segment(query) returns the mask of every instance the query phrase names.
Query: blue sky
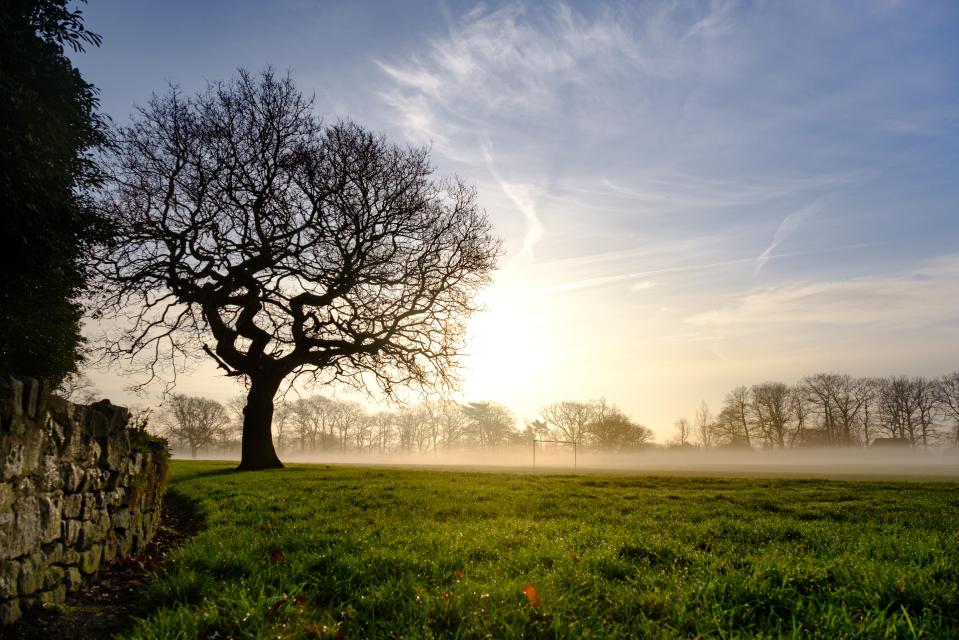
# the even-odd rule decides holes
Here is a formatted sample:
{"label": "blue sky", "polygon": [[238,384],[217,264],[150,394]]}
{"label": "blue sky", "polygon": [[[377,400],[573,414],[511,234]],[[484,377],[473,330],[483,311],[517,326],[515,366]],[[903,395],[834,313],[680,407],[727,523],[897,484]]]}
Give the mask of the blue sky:
{"label": "blue sky", "polygon": [[[546,402],[604,396],[667,437],[674,418],[692,414],[701,397],[715,407],[731,387],[833,369],[858,374],[937,374],[959,369],[959,3],[950,1],[521,3],[425,2],[94,2],[85,8],[87,27],[104,35],[103,46],[76,57],[79,68],[101,91],[103,109],[118,122],[170,81],[190,90],[232,75],[236,67],[289,69],[326,118],[350,117],[401,142],[431,145],[438,174],[457,173],[474,182],[507,250],[500,274],[485,298],[489,311],[475,321],[464,378],[465,397],[499,399],[529,418]],[[223,398],[236,392],[202,366],[183,387]],[[107,391],[120,383],[101,375],[99,382]]]}

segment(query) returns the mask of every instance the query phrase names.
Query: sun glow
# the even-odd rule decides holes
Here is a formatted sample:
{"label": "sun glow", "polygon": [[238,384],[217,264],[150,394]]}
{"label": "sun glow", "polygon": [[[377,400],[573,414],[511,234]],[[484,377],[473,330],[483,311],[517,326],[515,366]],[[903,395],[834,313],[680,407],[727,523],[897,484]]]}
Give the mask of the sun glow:
{"label": "sun glow", "polygon": [[470,320],[468,341],[465,351],[463,375],[463,394],[467,400],[496,400],[518,411],[524,411],[545,391],[551,377],[549,373],[556,365],[549,315],[541,300],[521,297],[519,291],[495,286],[484,295],[485,310]]}

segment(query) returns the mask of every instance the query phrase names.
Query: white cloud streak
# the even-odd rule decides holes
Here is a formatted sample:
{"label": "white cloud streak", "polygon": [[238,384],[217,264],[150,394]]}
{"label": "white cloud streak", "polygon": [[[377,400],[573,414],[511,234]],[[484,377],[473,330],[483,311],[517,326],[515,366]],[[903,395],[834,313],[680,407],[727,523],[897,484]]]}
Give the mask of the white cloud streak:
{"label": "white cloud streak", "polygon": [[521,183],[511,183],[503,179],[500,175],[493,157],[491,145],[485,143],[482,148],[482,153],[488,169],[504,193],[522,215],[525,221],[526,229],[521,248],[516,257],[516,262],[531,261],[533,257],[533,249],[543,236],[544,230],[538,215],[536,206],[532,193],[533,189],[532,185]]}
{"label": "white cloud streak", "polygon": [[815,202],[791,213],[784,218],[778,227],[771,242],[765,250],[757,257],[754,274],[758,275],[771,257],[774,250],[784,242],[809,218],[822,210],[822,203]]}
{"label": "white cloud streak", "polygon": [[819,282],[795,282],[774,287],[755,289],[739,297],[730,305],[696,314],[686,319],[689,324],[714,327],[755,327],[765,325],[830,325],[879,329],[918,329],[931,324],[959,324],[959,313],[954,302],[959,298],[959,254],[939,257],[918,268],[898,275]]}

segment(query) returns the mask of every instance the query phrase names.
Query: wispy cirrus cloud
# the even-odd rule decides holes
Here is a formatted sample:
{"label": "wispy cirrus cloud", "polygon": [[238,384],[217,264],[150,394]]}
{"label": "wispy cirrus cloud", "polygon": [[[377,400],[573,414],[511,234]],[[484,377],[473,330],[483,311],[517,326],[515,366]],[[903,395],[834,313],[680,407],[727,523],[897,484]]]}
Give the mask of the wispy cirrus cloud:
{"label": "wispy cirrus cloud", "polygon": [[959,326],[959,310],[954,302],[959,298],[959,255],[952,254],[929,260],[920,267],[897,274],[815,282],[801,281],[751,290],[722,307],[698,313],[686,318],[689,324],[717,327],[776,325],[829,325],[918,329],[926,325],[947,322]]}
{"label": "wispy cirrus cloud", "polygon": [[811,204],[791,213],[784,218],[775,231],[772,241],[764,251],[757,257],[755,269],[754,273],[758,275],[769,260],[775,250],[784,242],[808,219],[823,209],[822,203],[817,202]]}

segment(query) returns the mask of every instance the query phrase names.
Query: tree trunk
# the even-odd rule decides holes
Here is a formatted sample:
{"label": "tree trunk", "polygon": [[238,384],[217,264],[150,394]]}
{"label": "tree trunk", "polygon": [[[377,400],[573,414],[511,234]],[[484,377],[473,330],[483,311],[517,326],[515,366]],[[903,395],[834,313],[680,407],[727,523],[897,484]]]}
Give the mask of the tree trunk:
{"label": "tree trunk", "polygon": [[276,454],[272,440],[272,420],[274,408],[274,398],[282,379],[276,380],[251,376],[247,403],[243,410],[244,418],[242,440],[241,462],[236,470],[257,470],[279,468],[284,466]]}
{"label": "tree trunk", "polygon": [[191,457],[192,459],[196,459],[197,455],[197,446],[191,443],[190,448],[191,446]]}

